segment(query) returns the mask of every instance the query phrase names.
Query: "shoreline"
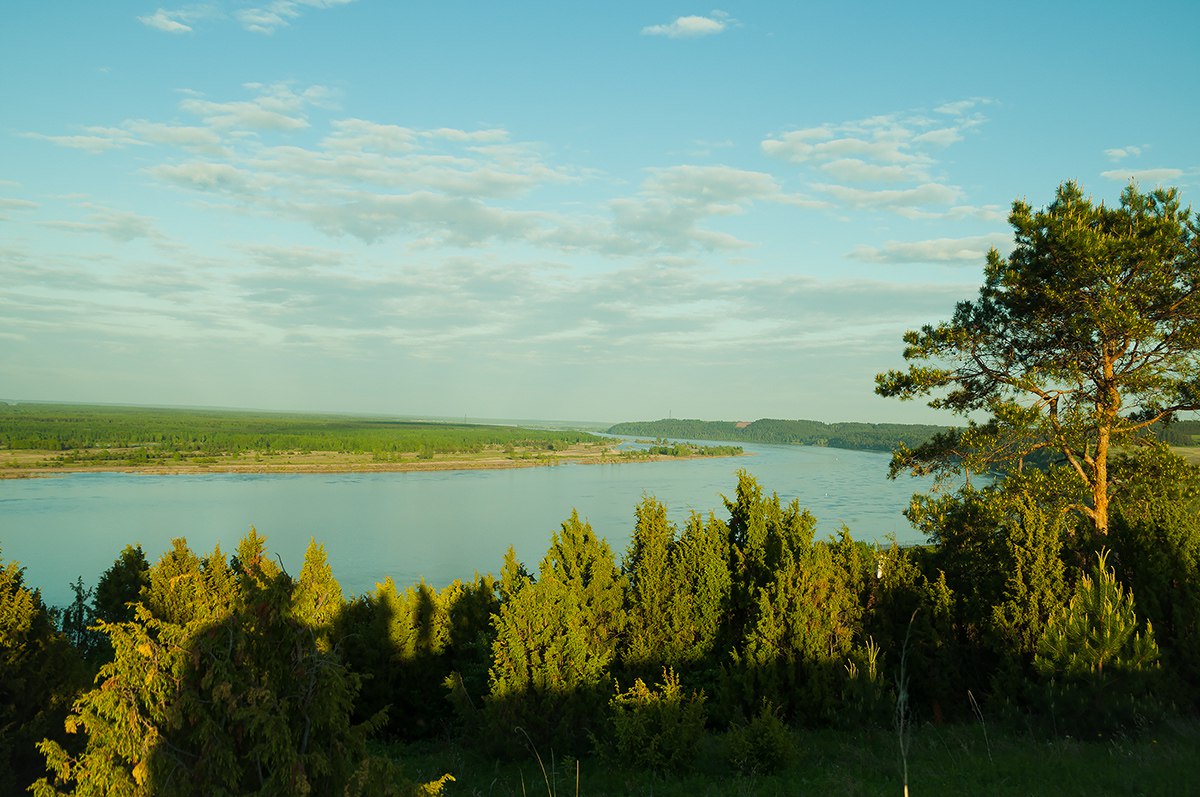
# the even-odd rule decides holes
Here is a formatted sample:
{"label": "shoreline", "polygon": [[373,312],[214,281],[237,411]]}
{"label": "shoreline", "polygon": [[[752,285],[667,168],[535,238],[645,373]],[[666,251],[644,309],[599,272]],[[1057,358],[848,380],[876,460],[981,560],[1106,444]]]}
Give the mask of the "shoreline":
{"label": "shoreline", "polygon": [[672,456],[657,454],[636,455],[609,447],[573,446],[563,452],[484,452],[480,454],[444,454],[422,459],[414,451],[382,461],[371,454],[314,451],[265,454],[255,452],[207,457],[213,461],[156,461],[143,464],[112,462],[53,464],[60,452],[10,451],[0,452],[0,479],[44,478],[85,473],[126,473],[136,475],[252,474],[257,475],[292,474],[389,473],[514,469],[536,467],[550,467],[565,464],[616,464],[709,458],[720,456],[747,456],[742,454]]}

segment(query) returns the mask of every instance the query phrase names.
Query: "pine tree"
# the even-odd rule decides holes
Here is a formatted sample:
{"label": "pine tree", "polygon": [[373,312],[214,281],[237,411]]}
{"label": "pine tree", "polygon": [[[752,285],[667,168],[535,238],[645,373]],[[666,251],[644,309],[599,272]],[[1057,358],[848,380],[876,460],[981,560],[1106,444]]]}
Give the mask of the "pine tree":
{"label": "pine tree", "polygon": [[1106,674],[1147,671],[1157,666],[1158,652],[1152,627],[1148,624],[1143,627],[1135,611],[1133,595],[1120,585],[1113,570],[1107,566],[1108,551],[1097,552],[1097,563],[1091,574],[1082,576],[1069,603],[1052,616],[1038,647],[1035,663],[1044,674],[1059,674],[1070,679],[1103,679]]}

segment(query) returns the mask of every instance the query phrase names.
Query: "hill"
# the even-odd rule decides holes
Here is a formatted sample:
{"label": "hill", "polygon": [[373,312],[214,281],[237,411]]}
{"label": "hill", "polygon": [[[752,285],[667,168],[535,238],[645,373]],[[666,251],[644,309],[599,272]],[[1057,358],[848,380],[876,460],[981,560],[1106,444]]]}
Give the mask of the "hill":
{"label": "hill", "polygon": [[812,420],[761,419],[748,424],[734,421],[707,421],[692,419],[662,419],[655,421],[623,422],[610,427],[607,433],[643,437],[825,446],[856,450],[892,451],[899,443],[914,447],[949,427],[921,424],[909,424],[844,422],[829,424]]}

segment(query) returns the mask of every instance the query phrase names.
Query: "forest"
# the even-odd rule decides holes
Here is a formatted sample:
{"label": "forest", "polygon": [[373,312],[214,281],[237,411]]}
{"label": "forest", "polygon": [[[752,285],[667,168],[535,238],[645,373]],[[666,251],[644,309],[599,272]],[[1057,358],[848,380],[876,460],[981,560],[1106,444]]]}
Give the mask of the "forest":
{"label": "forest", "polygon": [[183,456],[215,456],[247,452],[319,451],[384,454],[421,451],[436,453],[478,452],[486,447],[537,447],[551,450],[582,442],[599,442],[598,436],[574,430],[533,429],[496,425],[440,423],[354,416],[316,415],[220,410],[161,409],[120,406],[22,403],[0,404],[0,449],[62,451],[61,462],[129,458],[129,450],[136,449],[141,460],[168,459]]}
{"label": "forest", "polygon": [[762,419],[746,424],[730,421],[707,421],[692,419],[661,419],[656,421],[625,422],[613,425],[607,430],[609,434],[662,437],[680,439],[825,446],[855,450],[891,451],[898,445],[919,446],[948,427],[914,424],[843,422],[830,424],[812,420],[790,420]]}
{"label": "forest", "polygon": [[345,596],[316,540],[297,575],[286,573],[254,530],[232,551],[194,552],[182,538],[155,563],[137,546],[126,547],[94,584],[78,579],[72,605],[48,608],[15,561],[0,566],[0,791],[55,795],[528,793],[677,794],[908,793],[1126,793],[1183,793],[1192,790],[1200,731],[1200,471],[1162,441],[1163,428],[1185,436],[1200,402],[1200,233],[1173,189],[1141,193],[1131,184],[1116,207],[1093,204],[1074,183],[1064,183],[1045,210],[1014,202],[1015,249],[1006,258],[991,250],[977,299],[959,302],[950,320],[905,333],[905,367],[876,375],[876,393],[901,400],[920,398],[962,421],[894,448],[892,472],[934,476],[934,489],[915,495],[905,515],[927,540],[913,547],[854,539],[852,530],[817,539],[813,515],[741,472],[721,512],[671,522],[667,507],[648,494],[634,509],[629,546],[618,553],[574,512],[563,521],[537,564],[519,561],[511,548],[497,570],[438,585],[381,583],[369,594]]}

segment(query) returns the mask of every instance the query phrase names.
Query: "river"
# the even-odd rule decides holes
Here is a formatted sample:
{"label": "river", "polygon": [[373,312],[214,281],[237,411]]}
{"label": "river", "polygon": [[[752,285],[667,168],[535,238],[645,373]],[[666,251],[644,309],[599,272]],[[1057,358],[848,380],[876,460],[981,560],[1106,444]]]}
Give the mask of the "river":
{"label": "river", "polygon": [[802,446],[745,445],[746,457],[465,471],[410,473],[249,475],[233,474],[169,475],[94,473],[0,481],[0,558],[22,564],[27,585],[40,588],[47,603],[60,606],[71,600],[69,585],[79,575],[90,587],[127,544],[139,543],[153,562],[170,547],[171,538],[183,535],[196,553],[209,553],[217,542],[229,554],[253,525],[290,573],[297,575],[310,537],[325,545],[335,575],[348,595],[366,593],[388,575],[402,588],[422,578],[439,587],[455,578],[470,578],[475,571],[498,573],[509,544],[532,571],[545,554],[551,535],[574,508],[610,543],[618,560],[628,543],[638,501],[651,494],[667,505],[671,518],[681,525],[692,510],[727,518],[721,495],[734,495],[739,468],[751,472],[767,493],[776,492],[786,501],[796,498],[818,518],[818,535],[836,534],[844,522],[857,540],[878,541],[894,534],[901,543],[921,540],[901,514],[912,494],[928,485],[909,478],[887,481],[888,454]]}

